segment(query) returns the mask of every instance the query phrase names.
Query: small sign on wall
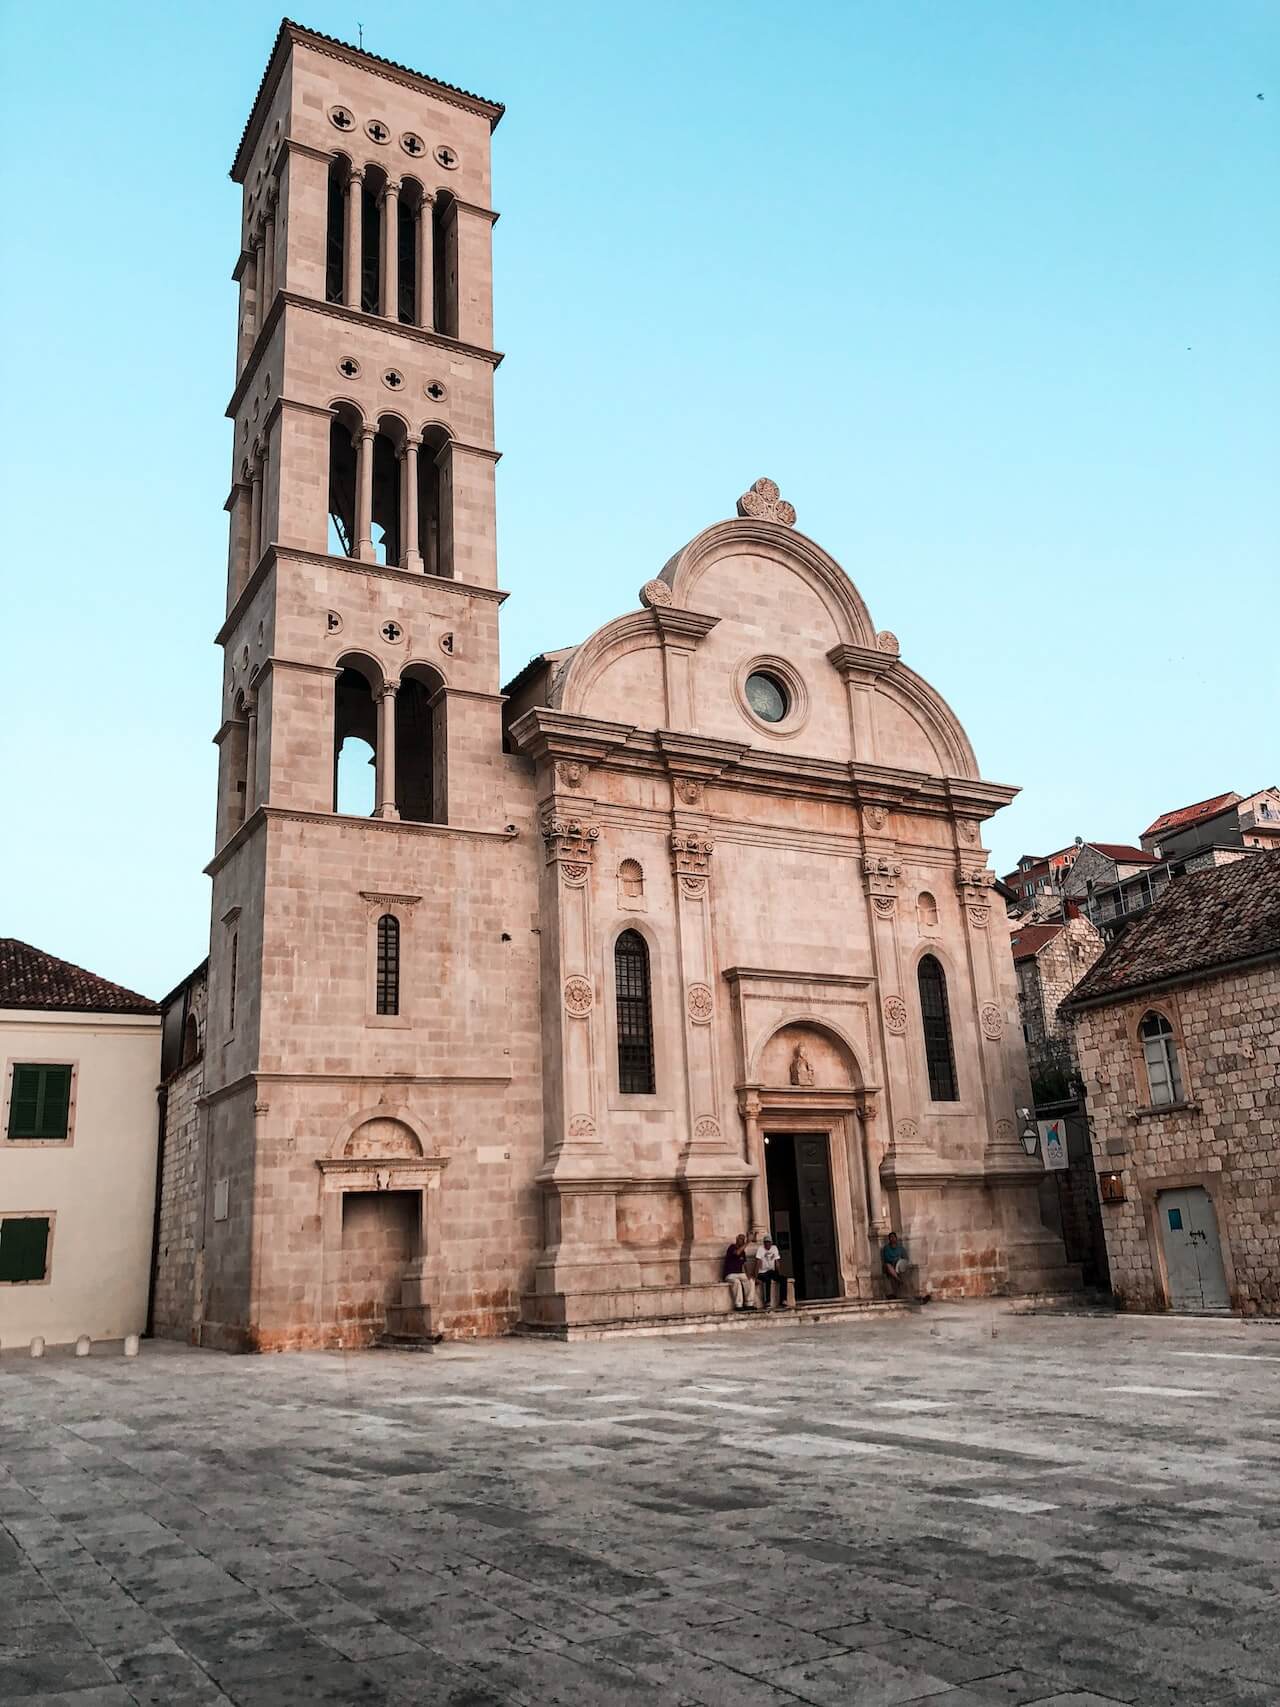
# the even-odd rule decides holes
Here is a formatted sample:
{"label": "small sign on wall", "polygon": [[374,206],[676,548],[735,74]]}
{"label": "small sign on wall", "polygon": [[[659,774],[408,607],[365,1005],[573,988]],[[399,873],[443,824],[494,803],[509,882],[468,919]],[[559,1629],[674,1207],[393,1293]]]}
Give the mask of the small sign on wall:
{"label": "small sign on wall", "polygon": [[1066,1126],[1064,1120],[1038,1120],[1042,1156],[1045,1168],[1051,1170],[1065,1170],[1069,1167]]}
{"label": "small sign on wall", "polygon": [[213,1218],[215,1222],[227,1221],[229,1214],[229,1178],[222,1178],[215,1181],[213,1199]]}

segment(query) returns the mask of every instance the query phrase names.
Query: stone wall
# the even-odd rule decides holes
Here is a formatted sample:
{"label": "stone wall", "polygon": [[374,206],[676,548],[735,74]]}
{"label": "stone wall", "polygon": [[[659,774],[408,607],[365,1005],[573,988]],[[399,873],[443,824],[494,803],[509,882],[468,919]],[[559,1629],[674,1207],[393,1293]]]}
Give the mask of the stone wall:
{"label": "stone wall", "polygon": [[198,1103],[204,1088],[204,1059],[200,1057],[174,1074],[166,1086],[164,1145],[159,1191],[160,1211],[155,1258],[156,1275],[151,1329],[158,1337],[193,1340],[197,1299],[196,1279],[202,1211],[201,1110]]}
{"label": "stone wall", "polygon": [[[1213,1202],[1233,1306],[1246,1314],[1280,1313],[1280,1033],[1280,963],[1272,963],[1168,991],[1082,1011],[1076,1018],[1077,1043],[1093,1121],[1094,1156],[1099,1173],[1118,1175],[1125,1201],[1102,1204],[1111,1277],[1118,1300],[1134,1309],[1168,1309],[1168,1295],[1155,1204],[1160,1191],[1202,1185]],[[1163,1109],[1151,1109],[1137,1028],[1151,1008],[1167,1017],[1176,1034],[1186,1102]]]}

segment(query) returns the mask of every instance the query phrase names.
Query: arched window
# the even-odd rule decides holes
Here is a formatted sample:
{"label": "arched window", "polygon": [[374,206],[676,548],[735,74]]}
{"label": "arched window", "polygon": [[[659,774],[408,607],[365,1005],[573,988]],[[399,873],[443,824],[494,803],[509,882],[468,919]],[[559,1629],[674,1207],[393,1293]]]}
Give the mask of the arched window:
{"label": "arched window", "polygon": [[459,334],[458,301],[458,252],[456,203],[451,191],[436,191],[432,208],[433,230],[433,317],[435,330],[447,336],[457,338]]}
{"label": "arched window", "polygon": [[407,822],[446,823],[448,811],[448,782],[447,697],[442,676],[427,666],[415,663],[403,669],[395,706],[396,798],[400,818]]}
{"label": "arched window", "polygon": [[454,578],[451,467],[451,440],[442,427],[431,425],[423,429],[421,448],[418,457],[419,486],[418,505],[418,544],[425,574]]}
{"label": "arched window", "polygon": [[922,929],[932,929],[938,926],[939,918],[936,900],[932,893],[923,890],[918,896],[917,905],[917,914],[918,926]]}
{"label": "arched window", "polygon": [[336,156],[329,167],[326,248],[326,300],[335,303],[343,303],[346,243],[347,178],[352,164],[345,156]]}
{"label": "arched window", "polygon": [[619,1091],[625,1094],[654,1094],[655,1082],[649,953],[645,940],[638,931],[626,930],[617,939],[614,952],[618,1046]]}
{"label": "arched window", "polygon": [[918,967],[918,982],[922,1023],[931,1099],[935,1101],[958,1101],[955,1066],[945,974],[941,965],[931,954],[922,958]]}
{"label": "arched window", "polygon": [[1146,1014],[1139,1028],[1147,1074],[1151,1106],[1160,1106],[1181,1102],[1184,1096],[1173,1028],[1162,1014],[1151,1011]]}
{"label": "arched window", "polygon": [[384,913],[377,922],[376,1011],[379,1015],[395,1016],[399,1014],[400,948],[400,923],[394,915]]}
{"label": "arched window", "polygon": [[198,1058],[200,1050],[198,1022],[194,1013],[189,1013],[184,1023],[180,1064],[183,1068],[191,1064]]}
{"label": "arched window", "polygon": [[377,803],[376,791],[378,721],[373,684],[361,664],[343,660],[335,683],[333,772],[334,776],[333,810],[347,815],[372,816]]}

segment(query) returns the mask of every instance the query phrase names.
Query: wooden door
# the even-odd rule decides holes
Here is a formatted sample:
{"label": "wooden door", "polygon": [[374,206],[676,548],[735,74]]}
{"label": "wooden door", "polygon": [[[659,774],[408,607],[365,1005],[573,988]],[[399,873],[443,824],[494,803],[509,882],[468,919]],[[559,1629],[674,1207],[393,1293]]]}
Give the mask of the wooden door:
{"label": "wooden door", "polygon": [[839,1297],[841,1291],[835,1230],[828,1142],[826,1135],[797,1135],[794,1141],[798,1215],[801,1223],[803,1275],[797,1275],[797,1295],[807,1301]]}
{"label": "wooden door", "polygon": [[1203,1188],[1197,1187],[1160,1193],[1157,1205],[1169,1284],[1170,1305],[1174,1310],[1205,1311],[1229,1309],[1230,1303],[1213,1205]]}

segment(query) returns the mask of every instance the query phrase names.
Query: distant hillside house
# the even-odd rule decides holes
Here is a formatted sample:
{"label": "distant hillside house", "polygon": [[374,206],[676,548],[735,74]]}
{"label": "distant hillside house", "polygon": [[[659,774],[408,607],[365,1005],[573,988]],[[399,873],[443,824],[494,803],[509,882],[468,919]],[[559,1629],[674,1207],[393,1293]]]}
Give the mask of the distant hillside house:
{"label": "distant hillside house", "polygon": [[0,1342],[10,1344],[41,1336],[52,1345],[88,1336],[113,1340],[144,1329],[155,1198],[156,1092],[160,1062],[160,1010],[150,999],[13,938],[0,939],[0,1042],[4,1059],[4,1103],[0,1131]]}

